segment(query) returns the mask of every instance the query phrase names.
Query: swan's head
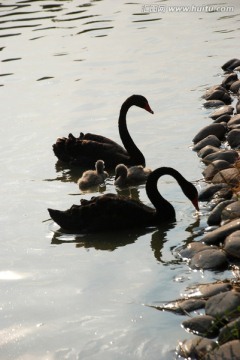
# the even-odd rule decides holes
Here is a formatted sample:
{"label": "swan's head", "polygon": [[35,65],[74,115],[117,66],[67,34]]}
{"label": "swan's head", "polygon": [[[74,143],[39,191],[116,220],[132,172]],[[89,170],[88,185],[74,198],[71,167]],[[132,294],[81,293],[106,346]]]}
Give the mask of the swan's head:
{"label": "swan's head", "polygon": [[105,164],[103,160],[97,160],[97,162],[95,164],[96,171],[99,173],[102,173],[105,167]]}
{"label": "swan's head", "polygon": [[140,95],[132,95],[132,96],[127,99],[127,101],[132,105],[130,106],[134,105],[144,109],[149,112],[153,114],[154,113],[152,109],[151,109],[147,100],[144,96]]}
{"label": "swan's head", "polygon": [[190,182],[186,181],[186,182],[182,187],[182,189],[184,193],[192,203],[196,210],[199,211],[198,196],[198,192],[195,186]]}
{"label": "swan's head", "polygon": [[116,180],[120,177],[125,179],[127,176],[128,169],[127,168],[124,164],[118,164],[115,169],[115,180]]}

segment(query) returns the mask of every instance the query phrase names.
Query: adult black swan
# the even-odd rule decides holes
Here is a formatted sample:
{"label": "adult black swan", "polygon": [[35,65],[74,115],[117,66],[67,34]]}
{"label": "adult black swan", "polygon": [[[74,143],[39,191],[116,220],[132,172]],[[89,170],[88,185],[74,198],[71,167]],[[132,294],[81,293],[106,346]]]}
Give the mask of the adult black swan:
{"label": "adult black swan", "polygon": [[132,139],[127,128],[126,117],[129,108],[134,105],[144,109],[152,114],[153,112],[149,105],[147,100],[144,96],[138,95],[131,95],[122,105],[120,111],[118,123],[120,137],[125,148],[124,148],[112,140],[102,136],[88,133],[84,135],[82,132],[78,138],[69,133],[68,138],[63,137],[57,139],[56,143],[53,146],[54,153],[60,161],[66,162],[66,163],[79,165],[83,167],[89,167],[94,168],[95,164],[98,159],[102,159],[104,161],[106,168],[114,168],[117,164],[122,163],[126,165],[141,165],[145,166],[145,158]]}
{"label": "adult black swan", "polygon": [[198,192],[194,185],[188,181],[175,169],[168,167],[160,167],[152,172],[148,177],[146,184],[146,192],[155,209],[145,205],[137,201],[111,193],[96,197],[94,197],[90,200],[82,200],[80,205],[74,205],[69,209],[65,211],[56,210],[52,209],[48,209],[51,218],[63,229],[72,232],[78,232],[82,233],[97,232],[112,230],[118,230],[137,227],[146,227],[161,224],[159,223],[175,221],[175,212],[174,208],[167,200],[163,198],[157,188],[157,183],[159,178],[164,175],[169,175],[176,179],[186,197],[193,203],[194,207],[198,210]]}

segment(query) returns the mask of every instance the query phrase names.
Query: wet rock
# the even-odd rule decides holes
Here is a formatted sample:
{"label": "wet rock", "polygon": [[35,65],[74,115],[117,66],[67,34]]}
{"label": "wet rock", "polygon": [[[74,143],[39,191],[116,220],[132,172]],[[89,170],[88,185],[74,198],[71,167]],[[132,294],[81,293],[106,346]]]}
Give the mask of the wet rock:
{"label": "wet rock", "polygon": [[240,66],[240,60],[236,58],[232,58],[234,59],[231,59],[222,65],[222,69],[226,71],[227,70],[233,70],[238,66]]}
{"label": "wet rock", "polygon": [[199,141],[193,146],[192,150],[194,151],[198,151],[207,146],[208,145],[210,145],[214,147],[219,148],[221,144],[221,141],[214,135],[209,135],[203,138],[203,139]]}
{"label": "wet rock", "polygon": [[204,249],[194,254],[190,261],[189,266],[193,269],[200,269],[204,270],[211,269],[220,269],[226,267],[226,266],[228,262],[226,255],[222,250],[209,247],[208,249]]}
{"label": "wet rock", "polygon": [[231,98],[231,97],[227,92],[225,89],[221,89],[219,88],[212,91],[211,92],[211,93],[206,96],[206,100],[209,101],[214,100],[218,100],[223,101],[225,107],[225,104],[231,104],[232,99]]}
{"label": "wet rock", "polygon": [[240,230],[238,230],[227,236],[224,242],[224,249],[227,254],[233,257],[240,259]]}
{"label": "wet rock", "polygon": [[216,348],[212,351],[207,354],[201,359],[204,360],[230,360],[237,360],[239,359],[240,349],[240,341],[238,340],[233,340]]}
{"label": "wet rock", "polygon": [[205,310],[206,314],[211,316],[219,320],[219,321],[224,320],[229,321],[235,318],[240,315],[240,293],[238,293],[234,291],[229,291],[227,292],[221,293],[214,296],[213,296],[206,301]]}
{"label": "wet rock", "polygon": [[236,73],[234,72],[231,73],[225,76],[222,82],[222,86],[227,89],[230,89],[231,84],[238,80],[238,77]]}
{"label": "wet rock", "polygon": [[218,283],[214,283],[206,284],[202,284],[198,286],[198,290],[201,295],[201,297],[205,298],[209,298],[218,294],[221,293],[229,291],[232,289],[232,285],[228,282],[222,282]]}
{"label": "wet rock", "polygon": [[[184,259],[190,259],[198,252],[207,249],[209,249],[209,246],[201,242],[190,242],[186,247],[181,250],[180,249],[179,255]],[[217,247],[213,247],[216,248],[217,250]]]}
{"label": "wet rock", "polygon": [[182,322],[182,324],[185,329],[198,335],[210,338],[213,338],[217,336],[219,332],[219,328],[218,323],[217,323],[215,318],[211,316],[207,315],[200,315],[202,316],[198,316],[191,318],[190,318]]}
{"label": "wet rock", "polygon": [[204,169],[204,170],[202,173],[205,179],[205,180],[209,181],[213,178],[215,174],[219,172],[220,170],[228,168],[231,166],[228,161],[222,160],[217,160],[212,162]]}
{"label": "wet rock", "polygon": [[185,315],[190,313],[191,312],[201,309],[205,307],[206,300],[202,299],[182,299],[177,301],[168,303],[161,306],[150,306],[158,310],[170,311],[179,315]]}
{"label": "wet rock", "polygon": [[218,339],[219,344],[223,344],[229,341],[236,339],[240,339],[240,318],[237,318],[237,319],[230,322],[221,329],[219,334]]}
{"label": "wet rock", "polygon": [[217,152],[215,152],[206,156],[203,158],[202,159],[203,163],[208,164],[212,163],[213,161],[220,160],[224,160],[228,162],[230,164],[234,164],[238,158],[238,152],[234,150],[220,150]]}
{"label": "wet rock", "polygon": [[222,212],[225,207],[235,201],[233,200],[225,200],[218,204],[211,212],[208,217],[207,222],[209,226],[220,225],[222,220]]}
{"label": "wet rock", "polygon": [[219,117],[226,114],[230,114],[229,115],[233,114],[234,108],[231,106],[229,105],[225,105],[220,108],[216,110],[211,114],[210,115],[209,117],[213,119],[214,120],[215,120]]}
{"label": "wet rock", "polygon": [[203,242],[208,245],[218,245],[224,241],[226,237],[230,235],[232,233],[238,230],[240,230],[240,219],[236,219],[216,229],[209,233],[205,234],[201,240]]}
{"label": "wet rock", "polygon": [[230,87],[230,91],[234,92],[233,93],[237,94],[238,91],[240,87],[240,80],[236,80],[238,81],[233,82]]}
{"label": "wet rock", "polygon": [[228,200],[236,201],[235,196],[234,197],[233,192],[231,188],[225,187],[223,188],[218,191],[213,195],[213,199],[221,199],[221,201]]}
{"label": "wet rock", "polygon": [[184,340],[183,342],[179,343],[176,350],[178,355],[184,358],[198,359],[202,359],[204,355],[210,353],[214,348],[218,347],[218,344],[212,340],[201,337],[196,336],[195,338]]}
{"label": "wet rock", "polygon": [[219,171],[213,178],[212,181],[212,183],[216,184],[217,183],[225,183],[229,185],[230,186],[236,186],[239,184],[240,180],[240,172],[237,168],[233,167],[234,168],[230,168]]}
{"label": "wet rock", "polygon": [[240,101],[239,99],[236,105],[236,111],[238,115],[240,112]]}
{"label": "wet rock", "polygon": [[208,155],[215,152],[219,151],[219,148],[216,147],[211,145],[206,145],[208,146],[204,146],[201,150],[199,150],[197,154],[198,154],[199,157],[203,158]]}
{"label": "wet rock", "polygon": [[226,105],[225,104],[222,100],[208,100],[202,105],[206,108],[219,107]]}
{"label": "wet rock", "polygon": [[232,116],[228,123],[228,125],[229,127],[237,124],[240,124],[240,114],[235,114],[237,115]]}
{"label": "wet rock", "polygon": [[228,133],[226,138],[229,144],[232,148],[236,148],[235,149],[240,147],[240,129],[234,129],[232,130]]}
{"label": "wet rock", "polygon": [[223,123],[228,123],[231,118],[231,115],[227,114],[225,114],[218,117],[218,118],[214,120],[214,123],[220,123],[225,122]]}
{"label": "wet rock", "polygon": [[209,97],[214,91],[219,90],[223,92],[227,91],[226,90],[224,86],[217,84],[219,85],[214,85],[207,89],[205,93],[202,97],[206,99],[206,98],[210,98]]}
{"label": "wet rock", "polygon": [[[210,135],[214,135],[220,140],[222,140],[224,138],[226,131],[227,130],[225,125],[217,123],[213,123],[209,125],[208,125],[200,130],[193,139],[193,143],[195,144],[202,140],[208,136]],[[212,143],[208,143],[211,145],[216,146],[216,145]]]}
{"label": "wet rock", "polygon": [[216,192],[224,188],[229,188],[227,184],[221,183],[219,184],[211,184],[204,188],[200,191],[198,197],[200,202],[209,201],[211,199]]}
{"label": "wet rock", "polygon": [[222,211],[221,217],[223,222],[227,222],[227,221],[235,219],[240,218],[240,201],[233,201],[228,204],[224,208]]}

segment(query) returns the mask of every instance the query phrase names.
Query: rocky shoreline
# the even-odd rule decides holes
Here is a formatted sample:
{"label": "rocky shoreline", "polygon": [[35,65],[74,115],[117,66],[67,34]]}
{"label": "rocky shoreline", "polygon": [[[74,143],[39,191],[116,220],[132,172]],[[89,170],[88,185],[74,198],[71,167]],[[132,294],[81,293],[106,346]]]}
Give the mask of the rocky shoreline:
{"label": "rocky shoreline", "polygon": [[240,59],[231,59],[222,66],[223,74],[222,82],[209,88],[203,96],[204,101],[203,106],[214,110],[210,115],[212,122],[200,130],[194,137],[192,150],[196,152],[200,160],[204,165],[203,175],[206,185],[200,193],[198,198],[209,212],[207,222],[209,226],[199,240],[178,248],[175,255],[185,261],[191,269],[202,270],[220,270],[231,269],[234,279],[226,279],[213,283],[199,285],[189,289],[186,297],[162,305],[154,308],[169,311],[186,316],[181,325],[185,330],[195,335],[190,339],[181,341],[176,348],[177,357],[206,360],[221,359],[240,359],[240,354],[240,253],[240,157],[240,81],[238,77],[240,70]]}

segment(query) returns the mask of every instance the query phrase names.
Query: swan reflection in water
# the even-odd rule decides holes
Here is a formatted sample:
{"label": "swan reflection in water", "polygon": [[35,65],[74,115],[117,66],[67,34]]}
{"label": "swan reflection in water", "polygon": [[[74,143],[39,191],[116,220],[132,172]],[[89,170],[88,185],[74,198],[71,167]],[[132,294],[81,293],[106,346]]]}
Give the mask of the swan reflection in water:
{"label": "swan reflection in water", "polygon": [[[88,234],[83,235],[75,234],[69,234],[59,229],[54,231],[51,242],[52,245],[59,245],[69,243],[76,244],[76,248],[83,248],[88,249],[92,248],[96,250],[109,251],[114,251],[121,247],[129,245],[134,243],[143,236],[148,234],[151,236],[150,245],[154,256],[157,261],[164,264],[178,263],[183,261],[179,258],[168,261],[162,260],[162,252],[164,245],[168,240],[168,233],[178,225],[175,221],[174,223],[162,224],[158,228],[154,227],[142,229],[138,229],[124,230],[112,233]],[[190,242],[194,240],[196,230],[199,225],[199,219],[190,224],[186,230],[190,233],[188,237],[184,242]],[[171,252],[175,248],[170,248]]]}

